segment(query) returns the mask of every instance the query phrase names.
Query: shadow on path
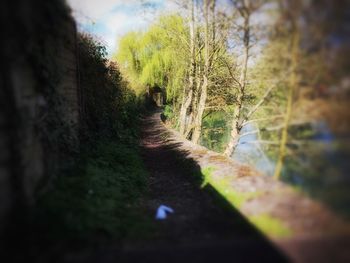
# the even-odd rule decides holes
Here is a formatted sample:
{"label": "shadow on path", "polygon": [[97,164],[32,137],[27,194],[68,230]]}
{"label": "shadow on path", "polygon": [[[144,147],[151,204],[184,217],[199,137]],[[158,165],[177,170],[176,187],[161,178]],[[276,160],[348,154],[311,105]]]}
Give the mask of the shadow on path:
{"label": "shadow on path", "polygon": [[149,181],[150,195],[146,205],[149,211],[155,211],[159,205],[164,204],[173,208],[176,211],[165,220],[157,222],[156,229],[151,243],[137,247],[131,246],[123,251],[121,261],[126,262],[173,262],[222,262],[226,260],[233,260],[237,262],[286,262],[287,260],[282,254],[212,187],[208,185],[204,188],[199,188],[203,178],[199,165],[192,159],[188,157],[189,153],[179,149],[180,143],[173,141],[168,132],[160,121],[160,112],[157,111],[144,116],[142,123],[142,153],[145,164],[150,173]]}
{"label": "shadow on path", "polygon": [[[171,262],[244,262],[287,262],[285,256],[281,253],[214,189],[208,185],[204,188],[200,187],[203,179],[199,165],[189,157],[189,153],[180,149],[181,143],[172,140],[170,134],[160,121],[160,111],[146,114],[142,120],[142,138],[141,142],[142,156],[149,173],[148,185],[149,189],[148,199],[143,202],[142,210],[147,218],[152,220],[159,205],[164,204],[173,208],[176,212],[163,221],[154,221],[154,230],[150,237],[135,241],[117,240],[98,235],[87,236],[87,242],[77,239],[65,237],[66,233],[62,233],[63,239],[56,240],[54,236],[46,236],[49,228],[60,229],[59,226],[51,223],[61,221],[42,221],[38,225],[24,224],[25,220],[19,224],[14,223],[14,229],[10,229],[5,252],[1,257],[4,262],[64,262],[68,263],[103,262],[140,262],[144,263]],[[6,257],[13,259],[8,261]]]}

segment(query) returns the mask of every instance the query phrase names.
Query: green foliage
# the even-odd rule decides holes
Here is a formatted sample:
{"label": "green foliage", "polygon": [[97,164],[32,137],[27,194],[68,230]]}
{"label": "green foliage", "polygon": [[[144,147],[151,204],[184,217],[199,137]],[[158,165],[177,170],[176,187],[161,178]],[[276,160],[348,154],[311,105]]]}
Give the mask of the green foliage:
{"label": "green foliage", "polygon": [[147,175],[138,151],[138,148],[118,141],[100,141],[96,144],[91,145],[86,149],[78,164],[77,169],[64,176],[57,178],[54,190],[42,196],[39,203],[40,215],[39,220],[47,221],[51,227],[47,231],[56,238],[79,238],[83,239],[98,234],[118,239],[142,237],[148,234],[150,224],[144,216],[139,205],[140,198],[146,194],[146,179]]}
{"label": "green foliage", "polygon": [[206,147],[217,152],[223,152],[228,141],[230,131],[228,125],[229,127],[229,118],[225,112],[221,112],[217,111],[218,112],[213,112],[203,119],[203,129],[204,131],[201,138],[201,144]]}
{"label": "green foliage", "polygon": [[[216,168],[208,166],[201,170],[204,178],[202,185],[203,188],[207,184],[211,184],[229,203],[238,209],[242,207],[246,202],[252,199],[258,198],[265,193],[257,191],[251,192],[240,192],[236,190],[232,187],[232,183],[227,179],[223,178],[219,179],[217,178],[213,178],[212,174],[215,169]],[[279,219],[272,216],[268,214],[258,214],[260,215],[248,216],[249,221],[257,227],[261,231],[266,234],[270,236],[279,237],[289,237],[293,235],[292,231],[289,227],[285,226],[283,222]]]}
{"label": "green foliage", "polygon": [[171,106],[167,105],[164,107],[163,114],[164,115],[166,119],[172,119],[174,116],[174,112]]}
{"label": "green foliage", "polygon": [[224,178],[213,178],[212,174],[215,169],[214,167],[206,167],[201,171],[204,177],[204,180],[202,186],[205,186],[205,184],[210,183],[228,202],[234,206],[239,209],[245,202],[254,198],[256,198],[263,194],[263,193],[255,191],[256,192],[239,192],[237,191],[231,186],[230,181]]}
{"label": "green foliage", "polygon": [[115,57],[130,81],[132,87],[140,93],[144,90],[146,86],[155,86],[164,87],[166,91],[166,96],[168,101],[175,99],[179,95],[180,89],[183,83],[188,64],[188,60],[185,54],[186,47],[184,42],[182,41],[188,33],[183,18],[177,15],[163,16],[149,28],[145,33],[135,32],[128,33],[120,40],[119,49]]}
{"label": "green foliage", "polygon": [[294,234],[293,233],[281,220],[267,214],[260,214],[258,215],[250,216],[249,219],[255,226],[264,233],[268,233],[273,236],[275,237],[282,238],[290,237]]}
{"label": "green foliage", "polygon": [[215,169],[214,167],[207,166],[209,167],[206,167],[202,169],[201,168],[201,172],[203,176],[203,181],[201,185],[202,188],[211,181],[211,177],[212,173]]}
{"label": "green foliage", "polygon": [[82,118],[83,122],[80,154],[75,160],[75,165],[69,167],[56,177],[53,183],[54,189],[40,196],[36,215],[34,217],[34,224],[45,228],[38,231],[45,233],[43,237],[53,241],[76,239],[89,243],[89,239],[93,240],[95,235],[118,240],[146,236],[150,226],[139,205],[140,200],[146,193],[146,181],[147,175],[138,148],[138,113],[142,103],[130,89],[127,82],[123,80],[116,64],[107,61],[105,47],[91,35],[79,34],[80,85],[82,98]]}
{"label": "green foliage", "polygon": [[127,71],[122,72],[129,78],[127,79],[131,82],[134,89],[138,91],[140,84],[138,80],[138,76],[140,73],[141,69],[139,52],[140,46],[141,36],[141,32],[129,32],[120,40],[119,45],[119,51],[116,58],[122,69],[127,69]]}
{"label": "green foliage", "polygon": [[93,36],[86,34],[79,34],[79,40],[80,62],[80,74],[84,109],[83,116],[86,126],[84,131],[86,136],[120,136],[123,131],[123,127],[129,127],[132,119],[137,117],[137,113],[138,105],[136,95],[129,89],[128,84],[121,76],[118,66],[112,62],[108,62],[106,55],[106,49],[103,44],[96,40]]}
{"label": "green foliage", "polygon": [[[334,165],[335,159],[346,160],[345,154],[338,148],[339,158],[330,158],[326,148],[327,144],[322,146],[318,143],[311,145],[317,136],[314,124],[321,121],[329,115],[327,122],[339,128],[345,119],[342,114],[334,114],[326,98],[333,92],[326,87],[340,88],[343,84],[340,83],[348,63],[342,60],[347,56],[328,61],[327,52],[319,41],[312,38],[319,33],[316,24],[304,25],[298,30],[305,31],[308,27],[312,33],[297,46],[298,60],[296,69],[291,71],[291,28],[283,10],[272,6],[268,12],[263,8],[257,10],[258,14],[270,14],[275,22],[266,24],[266,38],[260,39],[255,26],[249,28],[259,38],[251,40],[251,44],[258,42],[258,48],[251,48],[251,56],[257,59],[249,59],[246,84],[238,124],[248,124],[257,129],[255,145],[270,158],[272,164],[280,156],[279,145],[283,128],[291,76],[295,73],[297,86],[293,98],[293,113],[289,124],[287,146],[282,180],[289,183],[301,185],[306,192],[311,188],[315,196],[327,195],[327,189],[333,184],[338,186],[345,181],[346,164]],[[162,115],[176,128],[183,97],[187,96],[185,90],[189,87],[190,49],[189,19],[180,15],[162,16],[144,32],[130,32],[121,39],[118,52],[115,56],[132,87],[139,92],[147,87],[159,86],[166,91],[167,104]],[[242,48],[237,39],[239,33],[232,31],[233,34],[226,32],[231,30],[232,18],[225,18],[218,12],[212,29],[216,29],[217,43],[212,43],[215,50],[212,54],[214,58],[208,76],[208,94],[205,104],[205,111],[203,115],[200,144],[221,153],[227,144],[229,133],[229,125],[232,120],[234,107],[238,104],[239,86],[238,82],[241,77],[242,63],[241,58]],[[205,33],[203,19],[199,11],[195,18],[196,37],[194,41],[196,48],[196,67],[194,91],[191,104],[187,111],[187,121],[191,127],[191,113],[195,115],[203,77],[205,50],[204,39]],[[237,193],[235,199],[239,205],[246,199]],[[248,165],[257,164],[258,160],[249,156]],[[262,101],[260,105],[248,119],[247,114]],[[318,100],[327,107],[327,111],[319,107]],[[266,98],[264,93],[271,88],[273,88]],[[344,89],[343,94],[343,102],[347,97]],[[186,136],[191,138],[191,131]],[[346,106],[342,111],[346,113]],[[323,191],[314,191],[319,188]],[[308,45],[308,40],[313,45]],[[341,195],[340,199],[346,200]],[[308,17],[307,12],[303,16]]]}

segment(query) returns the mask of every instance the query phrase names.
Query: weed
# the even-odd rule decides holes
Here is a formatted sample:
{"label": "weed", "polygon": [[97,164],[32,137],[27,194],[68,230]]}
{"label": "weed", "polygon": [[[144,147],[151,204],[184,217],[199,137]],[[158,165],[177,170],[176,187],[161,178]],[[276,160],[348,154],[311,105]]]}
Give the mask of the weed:
{"label": "weed", "polygon": [[258,214],[260,215],[256,215],[248,217],[249,221],[253,223],[256,227],[264,233],[267,233],[268,235],[280,238],[284,237],[288,237],[292,236],[293,233],[291,229],[289,228],[279,219],[267,214]]}
{"label": "weed", "polygon": [[69,174],[59,177],[55,183],[55,189],[40,198],[39,207],[42,220],[48,221],[51,226],[49,234],[56,237],[66,238],[77,237],[83,239],[98,234],[116,239],[141,238],[148,234],[150,224],[140,210],[140,200],[147,192],[146,185],[147,173],[144,167],[137,148],[117,141],[99,141],[93,149],[89,148],[78,162],[76,169]]}
{"label": "weed", "polygon": [[[202,169],[202,173],[204,178],[203,182],[201,186],[203,187],[208,183],[212,185],[230,204],[238,209],[240,209],[244,203],[249,200],[257,198],[264,193],[260,191],[250,192],[240,192],[236,190],[230,185],[230,180],[223,178],[213,178],[212,174],[215,169],[214,167],[206,167]],[[267,214],[261,214],[257,215],[248,217],[249,221],[257,227],[261,231],[266,234],[270,236],[279,237],[288,237],[292,235],[292,231],[279,219]]]}

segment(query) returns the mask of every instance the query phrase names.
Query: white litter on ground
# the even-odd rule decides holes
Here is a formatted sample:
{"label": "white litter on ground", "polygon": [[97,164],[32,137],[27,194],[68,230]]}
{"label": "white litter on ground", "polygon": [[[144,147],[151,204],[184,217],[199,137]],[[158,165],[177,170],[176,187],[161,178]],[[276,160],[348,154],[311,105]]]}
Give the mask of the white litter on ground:
{"label": "white litter on ground", "polygon": [[160,205],[157,210],[155,218],[158,220],[163,220],[167,218],[167,213],[174,213],[174,210],[170,207],[164,205]]}

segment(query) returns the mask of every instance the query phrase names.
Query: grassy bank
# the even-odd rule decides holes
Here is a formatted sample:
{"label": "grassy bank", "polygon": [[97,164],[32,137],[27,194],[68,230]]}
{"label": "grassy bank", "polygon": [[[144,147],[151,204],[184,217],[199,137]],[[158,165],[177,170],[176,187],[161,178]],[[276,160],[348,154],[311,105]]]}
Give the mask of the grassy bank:
{"label": "grassy bank", "polygon": [[143,236],[147,232],[146,221],[142,218],[143,214],[140,210],[140,202],[147,193],[146,183],[147,175],[139,152],[138,141],[138,113],[143,105],[143,101],[136,96],[127,81],[123,79],[117,64],[108,60],[105,46],[95,37],[85,33],[78,33],[79,53],[79,73],[81,86],[83,90],[84,113],[80,124],[80,147],[74,159],[74,164],[69,164],[56,176],[51,188],[39,197],[34,217],[34,225],[38,225],[44,238],[53,242],[77,239],[88,242],[95,239],[106,239],[121,240]]}
{"label": "grassy bank", "polygon": [[[239,210],[246,202],[253,199],[258,198],[265,194],[259,191],[249,192],[240,192],[234,189],[231,184],[228,178],[223,178],[219,180],[214,180],[211,174],[215,171],[215,167],[207,167],[202,170],[203,179],[202,188],[207,184],[209,184],[225,199],[234,207]],[[280,219],[268,214],[259,214],[255,215],[246,217],[250,222],[262,232],[268,236],[274,237],[278,238],[289,237],[293,235],[293,231],[280,220]]]}
{"label": "grassy bank", "polygon": [[148,230],[146,219],[145,220],[139,204],[147,193],[146,183],[147,175],[140,156],[138,144],[138,133],[139,129],[138,116],[144,102],[136,96],[126,80],[122,76],[116,63],[108,61],[105,46],[95,37],[85,33],[78,33],[80,81],[84,91],[84,112],[80,126],[80,148],[73,164],[62,170],[53,182],[51,188],[38,198],[38,203],[34,218],[35,224],[42,229],[38,232],[43,233],[43,239],[55,242],[79,239],[79,243],[90,242],[97,239],[112,239],[118,241],[144,236]]}
{"label": "grassy bank", "polygon": [[49,240],[64,240],[77,239],[81,240],[98,237],[119,240],[126,239],[141,238],[146,235],[149,228],[149,223],[140,209],[140,201],[147,193],[146,183],[147,175],[141,159],[137,145],[115,140],[100,140],[95,143],[85,147],[75,167],[64,176],[59,177],[54,183],[54,189],[41,196],[38,207],[40,222],[47,226],[46,232],[49,236]]}

